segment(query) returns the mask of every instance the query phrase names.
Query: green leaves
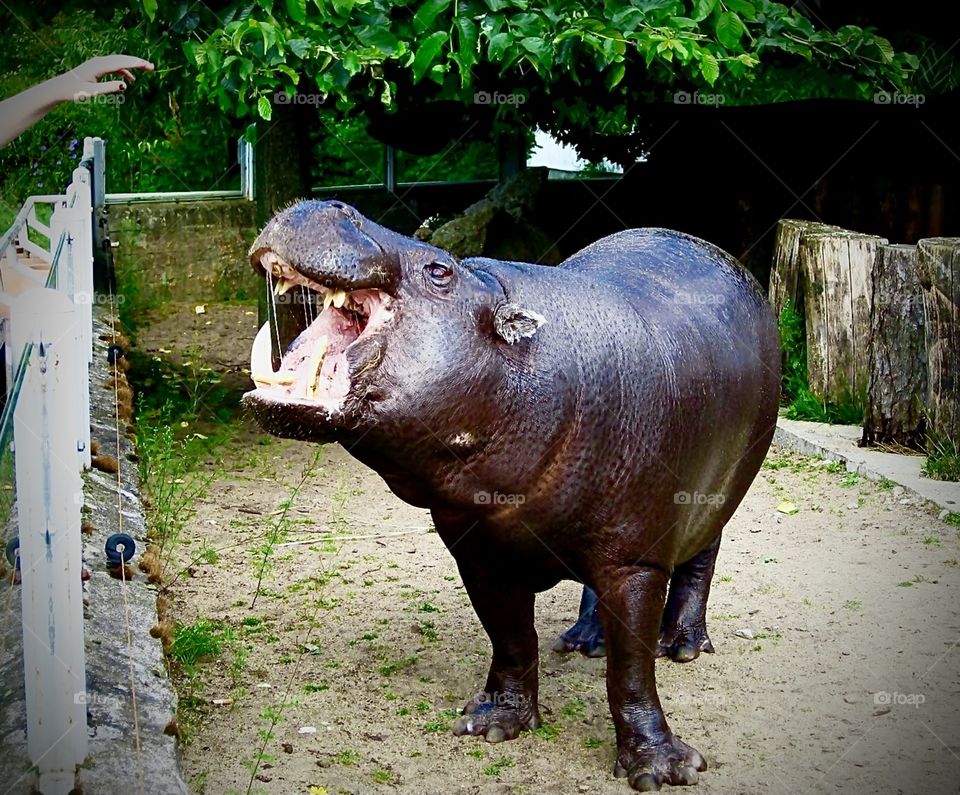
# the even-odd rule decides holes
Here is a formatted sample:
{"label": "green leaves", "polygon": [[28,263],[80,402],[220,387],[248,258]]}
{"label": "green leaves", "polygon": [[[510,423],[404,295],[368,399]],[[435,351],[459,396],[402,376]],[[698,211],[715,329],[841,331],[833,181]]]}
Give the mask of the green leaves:
{"label": "green leaves", "polygon": [[694,0],[693,6],[694,6],[692,17],[695,21],[699,22],[707,18],[713,11],[718,0]]}
{"label": "green leaves", "polygon": [[719,64],[716,58],[712,54],[706,53],[700,61],[700,70],[703,77],[710,86],[714,85],[719,76]]}
{"label": "green leaves", "polygon": [[302,24],[306,21],[306,0],[286,0],[286,5],[287,11],[291,18],[296,22]]}
{"label": "green leaves", "polygon": [[715,30],[718,41],[728,50],[734,50],[738,48],[741,39],[746,30],[739,16],[735,12],[728,11],[720,14],[716,22]]}
{"label": "green leaves", "polygon": [[269,99],[265,96],[260,96],[257,102],[257,110],[260,117],[266,121],[270,121],[272,117],[272,107]]}
{"label": "green leaves", "polygon": [[[389,107],[400,98],[463,101],[477,90],[475,74],[503,86],[537,84],[536,98],[524,108],[531,120],[552,127],[613,136],[629,130],[642,106],[678,89],[694,90],[718,87],[730,103],[836,95],[868,96],[874,91],[905,84],[918,62],[908,54],[896,52],[888,40],[853,24],[827,30],[797,9],[772,0],[628,0],[591,6],[572,0],[395,0],[254,0],[230,17],[202,43],[182,45],[187,59],[200,75],[201,88],[225,110],[241,115],[263,114],[261,99],[295,83],[302,76],[347,108],[375,97]],[[554,107],[571,86],[594,98],[582,111]]]}
{"label": "green leaves", "polygon": [[438,15],[444,12],[451,4],[451,0],[427,0],[418,10],[414,16],[413,23],[414,30],[419,34],[433,29],[435,21]]}
{"label": "green leaves", "polygon": [[158,7],[157,0],[143,0],[143,5],[144,11],[150,21],[154,21]]}
{"label": "green leaves", "polygon": [[412,66],[413,80],[418,83],[435,63],[448,36],[447,31],[438,31],[425,38],[417,50]]}

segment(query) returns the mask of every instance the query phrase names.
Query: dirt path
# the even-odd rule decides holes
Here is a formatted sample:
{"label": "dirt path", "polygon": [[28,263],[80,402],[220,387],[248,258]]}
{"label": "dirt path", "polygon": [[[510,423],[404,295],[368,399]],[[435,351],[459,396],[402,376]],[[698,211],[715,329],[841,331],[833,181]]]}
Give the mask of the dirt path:
{"label": "dirt path", "polygon": [[[186,773],[197,793],[247,792],[258,748],[265,748],[251,790],[269,793],[628,793],[628,785],[611,777],[615,749],[604,687],[604,661],[554,654],[550,642],[575,618],[580,586],[566,582],[538,598],[542,709],[547,728],[500,746],[450,735],[449,726],[458,709],[484,681],[489,645],[464,592],[453,561],[430,526],[429,514],[397,501],[378,478],[337,446],[318,447],[269,439],[250,427],[222,450],[223,468],[189,524],[177,553],[185,566],[204,542],[217,550],[216,562],[199,563],[173,589],[175,620],[184,625],[214,620],[224,640],[220,655],[198,666],[184,751]],[[960,793],[960,555],[956,530],[894,489],[831,470],[824,462],[774,451],[724,535],[707,618],[717,651],[686,666],[660,660],[657,669],[661,698],[674,731],[702,751],[711,766],[692,793]],[[169,318],[140,334],[143,348],[181,353],[194,340],[217,367],[240,371],[256,326],[248,308],[208,306],[209,316]],[[253,609],[263,545],[279,523],[283,542],[311,542],[275,548]],[[206,344],[206,319],[216,320],[215,343]],[[794,516],[775,512],[784,499],[797,505]]]}

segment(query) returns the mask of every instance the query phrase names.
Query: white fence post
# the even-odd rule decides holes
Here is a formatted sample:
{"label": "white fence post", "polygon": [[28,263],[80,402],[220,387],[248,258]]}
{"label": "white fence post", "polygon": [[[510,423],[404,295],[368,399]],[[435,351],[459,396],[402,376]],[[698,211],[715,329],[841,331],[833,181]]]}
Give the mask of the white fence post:
{"label": "white fence post", "polygon": [[60,260],[56,261],[56,288],[69,297],[77,308],[77,344],[75,353],[80,364],[78,374],[77,404],[76,451],[81,469],[89,469],[91,465],[89,403],[89,365],[92,361],[92,327],[93,275],[91,227],[90,176],[86,168],[77,168],[73,173],[73,181],[67,191],[67,201],[56,206],[51,221],[51,249],[55,253],[60,236],[65,235]]}
{"label": "white fence post", "polygon": [[35,288],[22,293],[12,307],[12,324],[21,342],[34,345],[14,416],[14,430],[22,592],[22,614],[28,753],[39,772],[38,789],[46,795],[66,795],[74,786],[77,767],[87,755],[85,656],[83,640],[81,521],[82,481],[76,467],[76,387],[83,361],[77,357],[77,320],[80,315],[69,297],[53,289]]}

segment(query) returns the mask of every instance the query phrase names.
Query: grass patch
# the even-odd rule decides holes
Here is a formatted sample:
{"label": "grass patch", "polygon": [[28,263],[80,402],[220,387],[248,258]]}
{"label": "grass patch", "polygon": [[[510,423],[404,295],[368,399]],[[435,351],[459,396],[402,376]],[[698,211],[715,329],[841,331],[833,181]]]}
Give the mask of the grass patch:
{"label": "grass patch", "polygon": [[387,663],[379,667],[378,672],[384,676],[390,676],[399,671],[415,664],[418,659],[416,656],[411,656],[406,658]]}
{"label": "grass patch", "polygon": [[846,400],[836,403],[819,399],[809,389],[807,366],[807,351],[804,318],[788,299],[778,318],[782,356],[782,399],[786,406],[786,415],[788,419],[812,421],[835,424],[859,425],[863,422],[865,410],[865,396],[850,395]]}
{"label": "grass patch", "polygon": [[960,450],[955,442],[948,439],[938,439],[930,436],[927,443],[927,459],[923,468],[923,474],[929,478],[944,481],[960,481]]}
{"label": "grass patch", "polygon": [[513,767],[515,763],[512,760],[504,758],[494,762],[483,770],[484,775],[492,777],[499,776],[503,770]]}
{"label": "grass patch", "polygon": [[334,755],[334,762],[342,766],[353,766],[362,761],[362,755],[351,749],[346,749]]}
{"label": "grass patch", "polygon": [[376,769],[371,772],[371,777],[374,782],[380,784],[393,784],[396,780],[396,774],[388,770],[382,769]]}

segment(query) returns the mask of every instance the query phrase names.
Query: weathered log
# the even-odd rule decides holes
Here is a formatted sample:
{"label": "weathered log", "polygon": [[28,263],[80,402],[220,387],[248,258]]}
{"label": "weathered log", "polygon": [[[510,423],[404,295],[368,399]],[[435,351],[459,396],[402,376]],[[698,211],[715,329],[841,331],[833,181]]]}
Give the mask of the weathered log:
{"label": "weathered log", "polygon": [[883,238],[846,231],[806,232],[801,237],[799,252],[800,268],[804,291],[807,350],[808,381],[811,392],[820,399],[840,404],[864,405],[869,381],[868,345],[873,289],[873,269],[878,246],[888,242]]}
{"label": "weathered log", "polygon": [[925,320],[927,359],[927,403],[929,414],[929,431],[934,438],[960,444],[960,238],[929,238],[918,241],[918,274],[923,293]]}
{"label": "weathered log", "polygon": [[799,249],[801,237],[806,233],[825,232],[839,232],[843,230],[839,227],[812,221],[793,219],[781,219],[777,226],[769,288],[769,300],[778,319],[788,299],[795,308],[799,307],[799,301],[802,284],[800,273]]}
{"label": "weathered log", "polygon": [[869,338],[869,382],[862,445],[893,444],[922,450],[925,439],[925,409],[927,369],[924,323],[923,296],[917,272],[917,247],[912,245],[893,244],[879,246],[873,270],[872,303]]}

